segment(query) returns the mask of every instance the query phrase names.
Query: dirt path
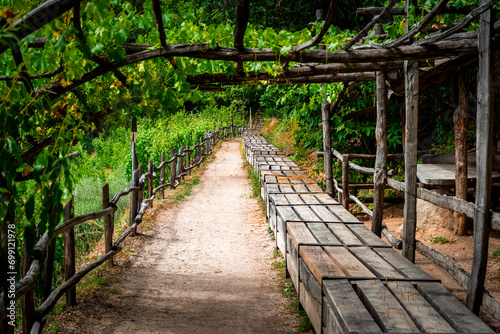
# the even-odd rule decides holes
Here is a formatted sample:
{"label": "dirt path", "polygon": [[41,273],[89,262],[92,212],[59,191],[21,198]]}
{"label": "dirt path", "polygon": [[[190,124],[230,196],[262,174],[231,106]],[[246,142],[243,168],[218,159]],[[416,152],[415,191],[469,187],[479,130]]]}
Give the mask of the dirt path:
{"label": "dirt path", "polygon": [[114,306],[105,313],[101,314],[93,329],[94,333],[283,333],[294,331],[292,325],[298,321],[283,308],[288,301],[280,294],[272,264],[273,241],[267,236],[267,225],[255,199],[250,198],[250,190],[246,173],[242,168],[243,163],[239,149],[239,139],[234,139],[224,143],[212,163],[208,165],[199,185],[193,188],[193,194],[172,210],[155,215],[160,221],[160,227],[149,244],[141,249],[130,267],[123,271],[114,287],[119,292],[109,301]]}

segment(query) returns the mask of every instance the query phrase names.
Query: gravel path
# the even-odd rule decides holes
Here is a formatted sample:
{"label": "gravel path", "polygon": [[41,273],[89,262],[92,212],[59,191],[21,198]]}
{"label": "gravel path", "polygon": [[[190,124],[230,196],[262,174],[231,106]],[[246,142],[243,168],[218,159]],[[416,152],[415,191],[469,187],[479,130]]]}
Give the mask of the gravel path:
{"label": "gravel path", "polygon": [[284,308],[287,301],[279,291],[276,273],[272,268],[274,243],[267,234],[267,225],[256,200],[250,197],[250,189],[239,149],[239,139],[233,139],[223,143],[213,162],[208,165],[199,185],[193,187],[193,194],[173,209],[157,215],[156,219],[160,220],[160,227],[149,245],[143,247],[130,268],[123,271],[116,286],[119,293],[119,305],[102,315],[96,332],[109,333],[284,333],[293,332],[293,326],[297,321],[295,316],[288,314]]}

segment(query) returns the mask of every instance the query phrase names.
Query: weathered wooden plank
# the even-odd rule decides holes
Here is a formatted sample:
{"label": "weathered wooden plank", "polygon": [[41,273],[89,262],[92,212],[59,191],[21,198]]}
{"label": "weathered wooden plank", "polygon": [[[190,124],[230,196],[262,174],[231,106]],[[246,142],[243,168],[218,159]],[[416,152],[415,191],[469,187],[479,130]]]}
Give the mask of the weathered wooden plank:
{"label": "weathered wooden plank", "polygon": [[399,302],[411,316],[414,322],[420,331],[427,333],[457,333],[447,322],[425,299],[417,290],[411,282],[399,282],[393,281],[391,282],[387,282],[387,286]]}
{"label": "weathered wooden plank", "polygon": [[[379,333],[380,329],[354,290],[349,281],[345,280],[325,280],[323,283],[323,289],[325,301],[324,305],[331,305],[331,310],[340,328],[335,328],[333,333]],[[328,313],[324,314],[324,318],[328,319]],[[329,322],[324,320],[325,324]]]}
{"label": "weathered wooden plank", "polygon": [[334,224],[336,223],[329,224],[327,223],[326,225],[341,242],[345,244],[362,244],[362,243],[345,225],[341,224]]}
{"label": "weathered wooden plank", "polygon": [[315,205],[310,207],[311,209],[322,221],[327,222],[340,222],[341,220],[330,211],[329,211],[327,207],[322,205]]}
{"label": "weathered wooden plank", "polygon": [[353,224],[348,226],[349,229],[360,239],[362,243],[373,245],[388,245],[383,240],[377,237],[374,233],[369,230],[363,225],[357,225]]}
{"label": "weathered wooden plank", "polygon": [[321,222],[321,220],[309,207],[305,206],[294,206],[293,208],[294,210],[304,222]]}
{"label": "weathered wooden plank", "polygon": [[406,277],[417,278],[431,279],[432,277],[424,271],[407,259],[399,254],[394,249],[386,248],[377,248],[373,250],[373,251],[380,255],[384,260],[392,265],[397,270]]}
{"label": "weathered wooden plank", "polygon": [[485,324],[464,305],[457,299],[444,287],[440,283],[425,282],[421,282],[416,285],[418,290],[424,297],[450,324],[457,332],[468,333],[493,333],[493,331]]}
{"label": "weathered wooden plank", "polygon": [[304,204],[304,202],[298,194],[286,194],[284,195],[288,201],[289,204],[292,205],[297,205]]}
{"label": "weathered wooden plank", "polygon": [[358,219],[342,206],[340,205],[336,205],[334,206],[329,206],[328,209],[333,212],[336,216],[338,216],[341,221],[346,222],[355,222],[359,221]]}
{"label": "weathered wooden plank", "polygon": [[384,285],[381,281],[358,281],[352,282],[356,287],[357,292],[364,304],[383,332],[417,333],[419,332],[418,328],[396,299]]}
{"label": "weathered wooden plank", "polygon": [[[316,242],[316,239],[306,225],[307,224],[296,222],[292,222],[287,224],[288,235],[292,241],[296,248],[299,242],[306,243],[312,243]],[[319,225],[318,223],[313,225]]]}
{"label": "weathered wooden plank", "polygon": [[326,246],[324,249],[326,253],[331,259],[342,271],[346,276],[359,277],[376,277],[370,270],[366,268],[364,264],[357,259],[349,250],[343,247],[330,247]]}
{"label": "weathered wooden plank", "polygon": [[325,224],[317,223],[309,223],[311,224],[307,224],[307,228],[318,241],[318,242],[323,243],[340,243],[340,241],[333,235],[331,231]]}
{"label": "weathered wooden plank", "polygon": [[314,204],[312,205],[321,204],[325,204],[318,199],[316,195],[310,194],[303,194],[299,196],[303,202],[303,203],[308,204]]}
{"label": "weathered wooden plank", "polygon": [[311,271],[317,281],[321,284],[322,280],[322,276],[345,276],[344,274],[337,265],[333,263],[329,257],[324,251],[321,247],[315,246],[304,246],[300,248],[300,256],[304,262]]}
{"label": "weathered wooden plank", "polygon": [[363,248],[350,248],[350,250],[370,271],[381,277],[405,277],[403,275],[371,249],[366,248],[362,247]]}

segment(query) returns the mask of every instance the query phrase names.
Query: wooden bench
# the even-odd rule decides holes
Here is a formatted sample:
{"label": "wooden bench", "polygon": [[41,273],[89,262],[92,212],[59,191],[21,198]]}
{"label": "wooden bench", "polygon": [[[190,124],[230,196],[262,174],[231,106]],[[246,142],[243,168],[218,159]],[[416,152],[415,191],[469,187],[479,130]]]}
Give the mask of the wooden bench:
{"label": "wooden bench", "polygon": [[261,179],[261,193],[266,202],[266,209],[270,225],[275,234],[276,245],[286,259],[286,269],[296,288],[300,303],[308,315],[317,333],[379,333],[383,332],[416,333],[493,333],[493,331],[471,312],[436,280],[402,256],[374,234],[334,199],[325,194],[318,185],[298,170],[271,169],[275,166],[288,167],[281,164],[280,156],[262,158],[250,154],[256,163]]}

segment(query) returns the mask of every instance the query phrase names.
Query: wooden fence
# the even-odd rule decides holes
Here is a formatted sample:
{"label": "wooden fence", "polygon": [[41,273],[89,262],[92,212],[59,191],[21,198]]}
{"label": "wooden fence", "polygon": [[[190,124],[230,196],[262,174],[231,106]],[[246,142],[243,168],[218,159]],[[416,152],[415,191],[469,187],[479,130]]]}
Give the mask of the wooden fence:
{"label": "wooden fence", "polygon": [[[360,188],[358,185],[350,183],[349,178],[350,168],[358,172],[372,175],[376,172],[374,168],[360,166],[349,160],[352,159],[366,159],[371,160],[375,159],[375,155],[357,154],[343,154],[332,148],[332,155],[342,162],[342,183],[340,187],[337,180],[333,179],[334,187],[338,194],[339,202],[347,209],[349,209],[349,202],[354,202],[361,208],[363,212],[373,218],[373,211],[368,208],[359,198],[349,193],[349,189]],[[444,255],[438,252],[431,247],[425,245],[416,239],[416,250],[433,261],[444,269],[466,290],[469,283],[470,274],[466,272],[454,258],[449,256]],[[474,218],[474,208],[475,204],[458,198],[454,196],[442,195],[424,188],[417,188],[417,198],[424,200],[438,206],[464,215],[470,218]],[[500,302],[496,300],[485,289],[481,306],[495,319],[500,320]],[[382,221],[382,233],[393,247],[397,249],[402,249],[402,241],[392,235]],[[405,183],[396,180],[389,175],[384,186],[403,192],[405,192]],[[491,211],[491,228],[500,232],[500,213]],[[401,154],[392,154],[387,156],[388,160],[399,160],[405,157]],[[373,188],[375,184],[367,184],[360,187],[363,188]],[[378,195],[375,191],[374,197]],[[374,198],[373,203],[377,202]],[[382,200],[377,203],[383,203]]]}
{"label": "wooden fence", "polygon": [[[113,257],[121,251],[120,244],[130,235],[135,234],[137,227],[142,221],[147,210],[152,207],[157,194],[164,198],[164,188],[175,189],[192,169],[198,167],[213,150],[218,141],[240,135],[245,129],[241,126],[229,125],[206,133],[199,143],[193,147],[180,147],[178,151],[174,149],[170,152],[170,159],[165,161],[165,152],[162,152],[160,165],[155,167],[152,160],[148,161],[147,172],[143,174],[143,168],[142,164],[133,170],[130,186],[110,198],[108,182],[102,188],[102,210],[77,216],[72,215],[72,199],[65,206],[65,217],[62,223],[58,225],[49,237],[48,231],[40,238],[35,247],[32,255],[25,253],[23,264],[23,278],[15,284],[15,300],[21,298],[22,312],[22,325],[23,333],[41,333],[45,323],[45,316],[51,311],[62,296],[66,294],[66,305],[71,306],[76,305],[76,285],[90,272],[106,262],[112,264]],[[93,262],[88,264],[76,272],[75,261],[75,242],[74,227],[81,223],[103,217],[105,244],[105,254]],[[52,279],[54,263],[55,245],[55,239],[59,234],[64,234],[64,266],[65,282],[52,290]],[[119,237],[113,240],[114,224],[114,213],[118,208],[117,204],[121,198],[130,194],[130,202],[129,226]],[[35,309],[34,287],[45,263],[44,275],[46,284],[43,301],[39,307]],[[7,311],[3,303],[4,297],[3,292],[0,296],[0,320],[5,320]],[[169,164],[170,181],[166,184],[166,168]],[[132,141],[132,157],[135,162],[135,145]],[[153,189],[153,181],[159,177],[159,185]],[[15,330],[11,325],[3,329],[8,333],[10,329]],[[143,198],[145,192],[147,192],[147,198]]]}

